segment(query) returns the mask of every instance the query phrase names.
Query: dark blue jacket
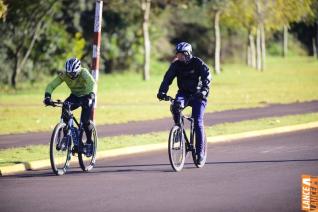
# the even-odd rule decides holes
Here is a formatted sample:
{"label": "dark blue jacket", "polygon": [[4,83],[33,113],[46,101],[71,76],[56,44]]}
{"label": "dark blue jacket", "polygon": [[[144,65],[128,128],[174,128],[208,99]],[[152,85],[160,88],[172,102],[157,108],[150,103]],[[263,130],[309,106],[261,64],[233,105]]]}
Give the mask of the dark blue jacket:
{"label": "dark blue jacket", "polygon": [[167,94],[170,85],[176,76],[177,78],[177,84],[180,92],[187,94],[193,94],[198,92],[202,92],[207,98],[209,92],[211,79],[212,79],[208,66],[198,57],[192,57],[188,64],[177,60],[171,64],[169,68],[164,77],[159,89],[159,92]]}

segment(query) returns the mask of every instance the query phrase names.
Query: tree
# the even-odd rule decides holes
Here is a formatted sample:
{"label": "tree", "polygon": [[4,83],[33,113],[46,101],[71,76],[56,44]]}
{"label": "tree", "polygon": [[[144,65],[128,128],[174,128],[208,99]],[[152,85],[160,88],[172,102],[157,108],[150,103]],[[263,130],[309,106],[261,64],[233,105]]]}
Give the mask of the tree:
{"label": "tree", "polygon": [[284,58],[287,54],[288,50],[288,29],[290,24],[300,21],[303,18],[312,12],[311,10],[311,6],[313,2],[312,0],[301,0],[303,1],[295,0],[277,0],[272,14],[271,25],[272,29],[277,30],[281,29],[282,27],[283,35],[283,41],[282,50],[283,48],[282,54]]}
{"label": "tree", "polygon": [[219,10],[218,9],[215,13],[214,20],[215,39],[215,72],[218,74],[220,74],[221,70],[220,65],[220,61],[221,45],[221,41],[220,30],[219,23],[221,11]]}
{"label": "tree", "polygon": [[149,22],[150,8],[151,4],[151,0],[141,0],[141,9],[143,13],[143,19],[142,26],[144,45],[144,53],[143,76],[143,80],[149,80],[150,76],[149,70],[150,62],[150,49],[151,47],[149,35],[149,26],[148,28]]}
{"label": "tree", "polygon": [[254,1],[255,5],[255,18],[257,21],[257,46],[256,44],[257,52],[257,70],[259,70],[264,71],[265,67],[266,52],[265,37],[265,19],[268,14],[266,14],[269,8],[268,6],[269,4],[268,0],[256,0]]}
{"label": "tree", "polygon": [[13,71],[11,77],[11,84],[15,89],[17,82],[18,76],[28,60],[34,46],[39,37],[43,32],[46,27],[48,21],[47,19],[52,17],[58,4],[54,0],[44,2],[39,0],[34,0],[31,2],[26,2],[22,0],[16,0],[18,1],[13,1],[8,4],[8,12],[5,25],[2,25],[1,28],[7,30],[1,30],[7,36],[4,40],[3,44],[8,50],[9,55],[13,58],[14,64]]}
{"label": "tree", "polygon": [[[76,30],[71,30],[72,22],[65,24],[64,18],[66,18],[65,11],[61,9],[66,1],[60,1],[52,0],[46,1],[34,0],[26,2],[21,0],[17,0],[8,2],[8,14],[4,23],[0,23],[1,32],[0,37],[3,41],[0,45],[0,63],[6,64],[0,67],[1,76],[0,80],[14,87],[16,87],[19,80],[34,80],[45,74],[52,73],[63,68],[66,57],[74,56],[81,57],[85,43],[81,33]],[[11,74],[8,70],[12,70]]]}
{"label": "tree", "polygon": [[207,5],[206,7],[208,8],[207,11],[211,14],[213,14],[214,32],[215,37],[214,60],[214,67],[216,75],[221,73],[220,57],[221,55],[221,42],[220,23],[220,18],[222,13],[227,9],[229,2],[228,0],[208,0],[210,1],[206,1]]}
{"label": "tree", "polygon": [[[308,10],[305,18],[302,18],[305,20],[303,20],[306,24],[307,25],[312,27],[314,32],[312,34],[312,48],[313,56],[318,58],[318,1],[311,0],[310,9],[309,13]],[[306,0],[308,1],[310,0]]]}
{"label": "tree", "polygon": [[257,21],[256,23],[254,12],[254,6],[255,5],[251,4],[250,0],[237,0],[233,1],[229,1],[228,7],[223,16],[226,21],[228,26],[233,29],[237,30],[241,29],[245,29],[247,32],[247,37],[246,42],[247,40],[246,57],[247,65],[256,68],[256,53],[255,40]]}

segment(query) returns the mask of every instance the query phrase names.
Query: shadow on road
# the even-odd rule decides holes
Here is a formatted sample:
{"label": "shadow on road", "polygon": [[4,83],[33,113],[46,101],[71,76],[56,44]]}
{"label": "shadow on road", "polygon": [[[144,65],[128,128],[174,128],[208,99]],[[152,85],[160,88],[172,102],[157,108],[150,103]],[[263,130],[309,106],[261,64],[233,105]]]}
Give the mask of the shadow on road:
{"label": "shadow on road", "polygon": [[229,161],[211,162],[207,162],[206,165],[210,165],[227,164],[241,164],[258,163],[278,163],[295,162],[305,162],[318,161],[318,159],[301,159],[289,160],[285,159],[287,160],[264,160],[246,161]]}
{"label": "shadow on road", "polygon": [[[125,165],[103,166],[96,166],[90,173],[85,173],[80,170],[76,167],[71,167],[69,171],[67,172],[65,176],[84,175],[92,174],[111,173],[129,173],[146,172],[153,173],[158,172],[165,173],[174,172],[168,163],[163,164],[135,164]],[[240,161],[228,161],[206,162],[206,166],[214,165],[235,164],[247,164],[270,163],[280,163],[303,162],[309,162],[318,161],[318,157],[317,159],[301,159],[269,160],[262,160]],[[9,176],[4,176],[0,178],[21,178],[44,177],[58,177],[54,175],[50,169],[46,169],[44,170],[34,171],[30,171],[30,173],[27,173]],[[191,169],[196,169],[192,163],[185,163],[184,169],[188,170]]]}
{"label": "shadow on road", "polygon": [[[86,173],[82,171],[77,167],[71,167],[63,177],[65,176],[84,175],[92,174],[105,173],[110,173],[131,172],[174,172],[170,169],[170,164],[137,164],[135,165],[128,165],[106,166],[98,166],[98,165],[91,171]],[[51,169],[41,169],[43,170],[32,171],[28,171],[28,172],[15,175],[5,176],[0,177],[3,178],[22,178],[43,177],[59,177],[54,174],[53,173]],[[138,167],[153,167],[153,169],[138,169]],[[163,167],[165,166],[169,166],[169,167],[168,169],[160,169],[157,167]]]}

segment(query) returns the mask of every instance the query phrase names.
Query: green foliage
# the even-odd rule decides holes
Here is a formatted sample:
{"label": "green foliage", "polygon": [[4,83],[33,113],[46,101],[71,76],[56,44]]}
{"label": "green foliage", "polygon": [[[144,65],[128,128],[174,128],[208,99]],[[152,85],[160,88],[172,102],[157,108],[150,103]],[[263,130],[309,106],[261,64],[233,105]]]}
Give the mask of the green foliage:
{"label": "green foliage", "polygon": [[[246,59],[241,52],[245,52],[248,32],[254,34],[260,17],[264,18],[266,30],[266,38],[271,42],[271,37],[285,25],[305,20],[310,25],[317,19],[317,1],[311,0],[281,0],[271,1],[259,0],[262,14],[257,14],[254,0],[152,0],[149,29],[151,42],[151,55],[154,60],[170,61],[174,53],[174,44],[180,41],[188,41],[193,45],[194,53],[212,64],[214,56],[214,46],[213,19],[216,11],[221,11],[220,27],[222,40],[221,45],[221,60],[226,62]],[[89,66],[91,62],[95,2],[82,0],[75,1],[63,0],[32,0],[28,1],[22,0],[11,1],[7,0],[0,0],[0,37],[1,41],[0,46],[0,84],[12,84],[16,81],[21,82],[25,80],[36,81],[47,75],[62,69],[66,58],[72,56],[80,57],[85,65]],[[117,0],[119,1],[104,1],[103,14],[100,70],[108,73],[126,71],[141,72],[143,59],[142,14],[140,1]]]}
{"label": "green foliage", "polygon": [[3,0],[0,0],[0,21],[3,17],[4,20],[6,15],[7,10],[7,6],[4,4]]}
{"label": "green foliage", "polygon": [[16,80],[23,80],[27,79],[32,81],[39,80],[39,77],[62,69],[66,58],[72,56],[82,57],[84,53],[83,50],[86,43],[82,36],[81,32],[77,32],[66,24],[60,21],[60,17],[67,17],[68,11],[62,10],[63,5],[67,4],[67,0],[62,2],[53,0],[47,1],[34,0],[27,2],[20,0],[8,2],[8,14],[5,23],[0,25],[1,31],[5,32],[0,35],[1,39],[5,41],[0,45],[3,49],[0,56],[0,61],[7,65],[1,66],[0,71],[5,74],[0,78],[1,82],[8,83],[12,80],[12,74],[7,70],[15,70],[19,67],[21,72]]}

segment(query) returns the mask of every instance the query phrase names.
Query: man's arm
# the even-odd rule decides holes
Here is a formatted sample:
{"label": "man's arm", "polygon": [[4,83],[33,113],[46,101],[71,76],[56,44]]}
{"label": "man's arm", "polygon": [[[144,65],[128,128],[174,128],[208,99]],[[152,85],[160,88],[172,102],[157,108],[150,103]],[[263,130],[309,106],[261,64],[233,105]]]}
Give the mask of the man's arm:
{"label": "man's arm", "polygon": [[83,77],[87,84],[86,89],[90,92],[88,93],[94,92],[92,93],[96,94],[97,86],[96,87],[96,82],[92,75],[89,73],[87,69],[84,69],[83,72]]}
{"label": "man's arm", "polygon": [[210,87],[211,82],[212,78],[210,71],[207,65],[206,65],[201,59],[199,63],[200,69],[200,74],[202,82],[201,92],[205,98],[207,98],[209,93]]}
{"label": "man's arm", "polygon": [[47,85],[45,92],[45,97],[51,97],[52,92],[56,89],[55,88],[59,86],[63,81],[61,77],[59,76],[61,75],[57,76]]}
{"label": "man's arm", "polygon": [[169,68],[167,72],[166,72],[162,82],[159,89],[159,93],[163,93],[166,94],[168,92],[169,88],[169,87],[173,81],[176,76],[175,65],[175,63],[172,63]]}

